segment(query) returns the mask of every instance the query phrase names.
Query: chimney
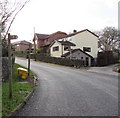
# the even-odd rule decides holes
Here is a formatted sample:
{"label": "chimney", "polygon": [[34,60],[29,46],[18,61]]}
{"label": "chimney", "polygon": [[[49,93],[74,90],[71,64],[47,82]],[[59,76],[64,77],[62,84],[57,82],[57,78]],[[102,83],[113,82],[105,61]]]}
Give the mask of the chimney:
{"label": "chimney", "polygon": [[78,30],[73,30],[73,33],[76,33],[77,31]]}

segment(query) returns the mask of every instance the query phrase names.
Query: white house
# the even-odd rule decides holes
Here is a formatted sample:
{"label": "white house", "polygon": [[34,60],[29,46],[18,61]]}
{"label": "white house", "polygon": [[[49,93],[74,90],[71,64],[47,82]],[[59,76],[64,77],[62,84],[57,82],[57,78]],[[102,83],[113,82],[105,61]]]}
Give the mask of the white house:
{"label": "white house", "polygon": [[64,37],[63,38],[53,42],[50,47],[50,53],[52,57],[62,57],[76,59],[81,59],[85,60],[88,66],[89,66],[95,61],[96,61],[98,50],[98,39],[99,37],[95,34],[87,29],[77,32],[78,31],[74,31],[74,33],[72,33]]}
{"label": "white house", "polygon": [[79,48],[84,51],[86,52],[94,58],[98,58],[97,57],[98,50],[97,52],[98,48],[98,39],[99,37],[95,34],[89,30],[87,29],[77,32],[75,32],[71,34],[70,34],[65,38],[63,39],[69,41],[75,44],[77,46],[72,47],[72,49],[79,49]]}
{"label": "white house", "polygon": [[69,52],[69,51],[73,45],[74,46],[76,45],[68,41],[58,41],[56,40],[54,41],[53,42],[50,46],[50,55],[53,57],[60,57],[64,54],[68,52]]}

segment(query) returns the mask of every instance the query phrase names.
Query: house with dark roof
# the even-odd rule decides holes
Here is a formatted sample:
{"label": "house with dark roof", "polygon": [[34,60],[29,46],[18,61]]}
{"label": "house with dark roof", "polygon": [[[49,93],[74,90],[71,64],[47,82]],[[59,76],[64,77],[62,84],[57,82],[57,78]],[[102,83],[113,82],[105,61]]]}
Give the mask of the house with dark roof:
{"label": "house with dark roof", "polygon": [[45,44],[45,39],[46,41],[49,35],[45,34],[41,34],[35,33],[34,35],[33,42],[35,39],[36,45],[37,50],[38,49],[43,47],[42,46]]}
{"label": "house with dark roof", "polygon": [[[84,29],[86,30],[78,31],[78,33],[75,29],[74,32],[63,37],[58,40],[57,43],[53,43],[53,46],[52,44],[50,52],[51,56],[58,57],[70,58],[75,59],[83,59],[86,63],[86,65],[90,66],[93,61],[96,62],[96,60],[98,52],[97,53],[98,45],[98,39],[99,37],[95,34],[89,30],[88,29]],[[60,49],[60,45],[59,41],[67,41],[71,43],[75,44],[75,46],[71,46],[71,50],[65,50],[61,48]],[[68,46],[63,47],[68,49]],[[64,50],[62,53],[61,50]],[[70,52],[71,51],[73,52]]]}
{"label": "house with dark roof", "polygon": [[40,48],[44,50],[44,53],[49,53],[50,51],[49,47],[51,43],[55,40],[57,40],[65,36],[67,36],[67,34],[63,32],[59,31],[58,31],[54,33],[49,35],[45,34],[41,34],[35,33],[34,39],[32,40],[35,40],[36,44],[36,48],[39,49]]}
{"label": "house with dark roof", "polygon": [[28,49],[29,48],[29,44],[33,44],[25,40],[21,40],[23,41],[19,41],[12,43],[12,44],[15,49],[15,51],[24,51]]}
{"label": "house with dark roof", "polygon": [[[79,53],[81,51],[82,55],[84,52],[84,56],[83,57],[79,55],[81,59],[82,58],[86,60],[91,60],[87,58],[92,58],[90,59],[96,61],[97,56],[98,52],[98,39],[99,37],[94,33],[87,29],[79,31],[78,31],[74,30],[74,32],[69,34],[67,34],[63,32],[59,31],[49,35],[45,34],[38,34],[36,33],[34,37],[34,39],[36,42],[37,48],[40,48],[44,50],[44,53],[50,53],[51,56],[56,57],[62,57],[63,54],[70,52],[70,50],[74,50],[73,52],[75,51],[76,53],[76,49],[79,49]],[[70,56],[66,56],[66,58],[68,57]],[[91,63],[87,64],[90,65],[90,64]],[[77,56],[76,58],[78,58]],[[72,45],[73,44],[75,45]]]}

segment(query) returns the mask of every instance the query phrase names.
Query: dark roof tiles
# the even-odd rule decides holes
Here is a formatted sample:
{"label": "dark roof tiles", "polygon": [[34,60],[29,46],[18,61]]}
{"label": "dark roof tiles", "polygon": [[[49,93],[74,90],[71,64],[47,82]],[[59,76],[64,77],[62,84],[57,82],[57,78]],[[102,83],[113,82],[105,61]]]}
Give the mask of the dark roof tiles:
{"label": "dark roof tiles", "polygon": [[[74,49],[70,51],[72,52],[71,53],[73,53],[77,51],[81,51],[82,52],[88,56],[92,58],[93,58],[93,57],[84,51],[80,49]],[[67,56],[71,54],[69,53],[71,52],[68,52],[64,54],[63,53],[62,57],[66,57]]]}
{"label": "dark roof tiles", "polygon": [[57,41],[63,45],[72,46],[77,46],[75,44],[68,41]]}
{"label": "dark roof tiles", "polygon": [[36,35],[39,41],[40,38],[40,40],[44,40],[44,39],[48,38],[49,35],[47,34],[40,34],[36,33]]}

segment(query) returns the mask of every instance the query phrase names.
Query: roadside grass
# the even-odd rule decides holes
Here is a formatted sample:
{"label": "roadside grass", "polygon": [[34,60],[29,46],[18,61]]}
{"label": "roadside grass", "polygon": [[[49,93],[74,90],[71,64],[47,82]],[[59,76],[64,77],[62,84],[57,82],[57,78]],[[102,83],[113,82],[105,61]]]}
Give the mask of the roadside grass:
{"label": "roadside grass", "polygon": [[[19,83],[24,80],[21,80],[23,79],[18,78],[18,74],[17,69],[19,67],[23,67],[17,64],[14,65],[13,78],[12,87],[13,97],[10,101],[9,96],[9,82],[7,81],[2,83],[2,116],[5,117],[10,115],[12,111],[14,111],[21,103],[25,102],[26,98],[33,89],[34,88],[34,84],[32,83],[27,82],[27,83],[25,82]],[[33,76],[34,76],[34,74],[31,70],[30,75]]]}
{"label": "roadside grass", "polygon": [[[23,80],[18,77],[18,73],[17,68],[19,68],[19,67],[27,69],[27,68],[24,67],[18,64],[14,64],[14,68],[13,77],[13,81],[21,81]],[[35,74],[35,72],[34,74],[31,70],[30,72],[30,76],[34,76]]]}

